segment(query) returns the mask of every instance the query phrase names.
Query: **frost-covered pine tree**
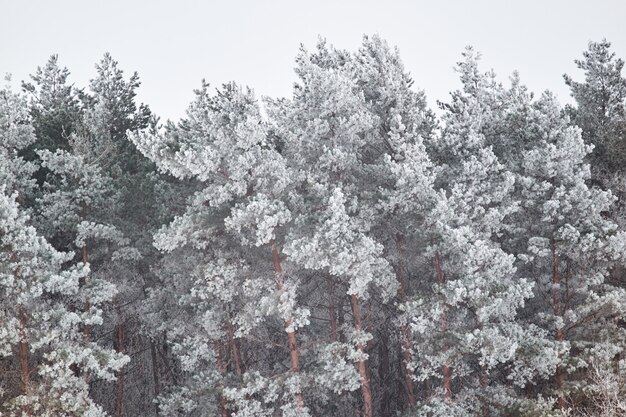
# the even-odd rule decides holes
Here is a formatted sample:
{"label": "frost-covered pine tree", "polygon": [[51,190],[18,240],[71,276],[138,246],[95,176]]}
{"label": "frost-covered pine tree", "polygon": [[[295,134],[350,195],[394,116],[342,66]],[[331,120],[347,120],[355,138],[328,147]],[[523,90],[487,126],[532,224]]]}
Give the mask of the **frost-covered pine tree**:
{"label": "frost-covered pine tree", "polygon": [[568,404],[568,397],[574,398],[589,389],[591,381],[585,378],[585,370],[591,371],[592,363],[617,363],[624,348],[625,333],[620,324],[626,310],[624,289],[615,285],[610,272],[623,262],[626,236],[608,216],[616,198],[610,192],[590,186],[590,166],[584,162],[593,147],[584,143],[578,128],[570,127],[554,97],[546,93],[532,107],[527,126],[533,134],[522,157],[521,170],[517,173],[523,216],[518,216],[515,223],[519,248],[520,270],[535,280],[535,297],[528,307],[534,315],[534,323],[549,332],[558,346],[559,362],[553,378],[558,407],[563,408]]}
{"label": "frost-covered pine tree", "polygon": [[154,171],[154,165],[139,152],[128,138],[128,133],[142,129],[153,129],[157,120],[146,105],[138,103],[136,97],[140,82],[136,72],[127,77],[117,62],[107,53],[96,66],[96,76],[90,81],[89,90],[84,99],[87,108],[72,141],[73,153],[81,156],[88,165],[95,166],[102,176],[108,177],[114,193],[108,195],[106,203],[98,207],[94,206],[91,221],[105,225],[116,236],[115,241],[105,239],[92,241],[94,251],[102,251],[104,256],[109,256],[109,260],[103,263],[102,276],[118,287],[119,292],[107,312],[111,342],[119,352],[141,352],[133,356],[134,364],[124,369],[114,387],[104,386],[98,389],[102,401],[111,404],[111,411],[115,417],[119,417],[126,413],[140,413],[147,407],[152,408],[152,397],[143,395],[145,391],[137,387],[152,382],[156,391],[158,383],[152,376],[146,375],[145,368],[157,368],[153,340],[141,334],[142,319],[141,314],[146,287],[153,284],[153,278],[148,266],[159,258],[151,243],[152,232],[160,226],[160,209],[157,200],[157,192],[164,182]]}
{"label": "frost-covered pine tree", "polygon": [[[82,92],[69,83],[68,78],[71,72],[65,67],[61,67],[57,55],[52,55],[43,67],[37,67],[35,73],[31,75],[29,82],[22,82],[22,90],[26,93],[29,103],[29,107],[36,135],[38,139],[31,150],[46,149],[53,151],[59,148],[67,149],[71,135],[75,132],[82,116],[83,106],[80,99]],[[29,153],[29,157],[36,159],[36,154]]]}
{"label": "frost-covered pine tree", "polygon": [[[108,349],[104,349],[95,343],[84,343],[82,331],[84,325],[102,323],[100,311],[93,309],[86,312],[76,311],[66,300],[75,297],[79,290],[79,283],[89,272],[88,266],[82,263],[68,269],[63,266],[73,258],[71,254],[58,252],[28,224],[29,218],[21,212],[14,195],[8,196],[3,186],[0,196],[0,234],[3,248],[0,257],[0,272],[3,305],[1,335],[2,357],[15,357],[19,363],[19,392],[12,387],[4,387],[0,410],[10,416],[57,416],[82,415],[105,416],[104,410],[89,397],[89,388],[76,369],[82,369],[100,378],[111,380],[115,378],[114,372],[118,370],[127,362],[128,358]],[[105,293],[98,303],[109,301]]]}
{"label": "frost-covered pine tree", "polygon": [[[205,252],[203,262],[198,270],[201,278],[191,285],[189,303],[202,294],[211,304],[200,303],[198,313],[212,322],[204,322],[204,328],[225,329],[225,333],[212,333],[213,342],[202,347],[202,362],[213,370],[201,378],[214,388],[209,394],[208,402],[217,393],[222,416],[234,410],[234,415],[241,416],[270,414],[279,410],[286,416],[303,416],[308,414],[303,393],[304,380],[300,368],[300,350],[297,337],[299,329],[308,323],[308,311],[298,306],[297,298],[298,286],[297,278],[288,274],[280,252],[285,234],[283,226],[291,220],[289,205],[291,176],[281,156],[268,140],[267,128],[252,92],[230,83],[211,96],[205,83],[197,93],[196,101],[189,107],[186,118],[177,125],[169,124],[162,134],[141,133],[132,137],[138,148],[156,163],[160,170],[168,172],[181,179],[193,178],[202,184],[202,189],[189,199],[186,210],[157,235],[156,244],[161,250],[173,251],[179,248]],[[223,345],[234,353],[239,338],[254,341],[257,336],[274,338],[273,332],[262,326],[265,316],[278,321],[288,360],[288,371],[278,371],[272,366],[263,366],[256,370],[234,370],[236,384],[228,385],[221,359]],[[257,304],[244,304],[235,318],[227,309],[229,299],[245,299],[256,296]],[[206,397],[180,400],[176,393],[174,402],[187,401],[187,407],[200,415],[210,415],[210,409],[203,410],[199,401],[207,401]],[[253,272],[246,272],[247,261],[252,259],[257,267]],[[182,350],[186,342],[173,339],[175,349]],[[197,375],[193,372],[186,383],[194,385]],[[270,271],[261,265],[273,265]],[[242,245],[251,249],[242,252]],[[234,325],[233,333],[227,329]],[[181,351],[185,358],[189,352]]]}
{"label": "frost-covered pine tree", "polygon": [[[359,49],[354,55],[353,73],[358,85],[362,89],[366,107],[375,117],[374,136],[375,152],[370,151],[375,158],[377,168],[366,171],[361,183],[370,204],[376,208],[376,216],[373,222],[373,233],[386,248],[386,257],[394,268],[398,285],[397,302],[399,306],[405,303],[413,285],[415,264],[414,249],[419,243],[420,204],[426,205],[433,195],[432,184],[434,177],[433,165],[426,154],[422,139],[433,135],[436,123],[433,113],[428,109],[424,92],[413,90],[413,81],[404,67],[398,50],[390,48],[388,44],[378,36],[366,37]],[[407,321],[403,318],[398,321],[399,328],[385,329],[383,323],[379,322],[379,338],[384,339],[399,333],[405,379],[406,403],[410,406],[416,405],[416,395],[412,373],[411,331]],[[393,409],[392,402],[393,391],[381,383],[381,412],[391,413]],[[393,351],[382,340],[378,342],[380,370],[385,371],[384,358]],[[403,191],[396,189],[399,170],[408,169],[412,172],[404,178]],[[406,200],[405,192],[412,194],[412,203]],[[388,374],[379,371],[381,379],[389,378]],[[387,369],[389,375],[395,370]]]}
{"label": "frost-covered pine tree", "polygon": [[[0,195],[0,238],[3,242],[0,257],[1,290],[3,303],[2,314],[2,355],[5,360],[17,364],[20,383],[12,387],[3,386],[2,411],[10,415],[30,416],[74,415],[78,414],[105,415],[89,396],[88,387],[78,374],[79,369],[88,370],[100,378],[114,379],[114,372],[126,363],[127,358],[93,343],[84,343],[81,330],[85,324],[101,324],[102,318],[98,308],[83,312],[70,302],[78,294],[79,282],[89,273],[88,265],[81,263],[68,269],[67,264],[73,259],[71,254],[57,252],[33,227],[28,216],[16,201],[35,184],[31,180],[34,164],[26,162],[16,153],[35,141],[25,98],[2,89],[0,113],[1,126],[0,140],[6,147],[0,158],[0,169],[3,179]],[[106,291],[94,305],[109,301],[113,294]]]}
{"label": "frost-covered pine tree", "polygon": [[500,163],[482,130],[490,119],[498,117],[488,105],[494,81],[492,74],[480,74],[477,69],[477,60],[472,51],[468,50],[458,68],[464,89],[453,93],[451,103],[444,105],[443,128],[441,134],[428,142],[427,147],[434,161],[440,165],[434,182],[435,194],[412,194],[415,167],[397,168],[397,198],[409,197],[406,206],[409,210],[417,204],[422,211],[422,237],[428,243],[421,256],[428,260],[432,281],[420,283],[415,295],[404,307],[414,334],[413,346],[415,379],[428,382],[424,400],[420,401],[416,410],[417,415],[505,415],[515,409],[535,407],[525,403],[507,381],[515,378],[521,371],[514,368],[519,356],[533,340],[542,337],[541,331],[518,324],[518,312],[532,296],[533,285],[528,278],[517,276],[514,256],[504,252],[498,239],[507,229],[508,218],[519,210],[513,196],[515,177]]}
{"label": "frost-covered pine tree", "polygon": [[[592,148],[584,144],[577,128],[568,127],[568,121],[555,99],[547,92],[536,101],[515,75],[509,88],[484,80],[493,79],[493,74],[482,74],[475,69],[472,76],[465,76],[465,99],[481,103],[479,128],[487,144],[491,146],[499,160],[516,178],[511,197],[520,207],[505,219],[502,230],[496,239],[505,251],[515,256],[516,280],[526,279],[534,281],[533,294],[519,314],[515,322],[527,330],[526,347],[518,350],[513,367],[507,370],[507,378],[515,386],[524,387],[530,400],[538,394],[553,394],[558,408],[565,407],[569,395],[575,396],[581,393],[577,389],[590,386],[582,371],[594,363],[609,361],[623,349],[623,336],[618,323],[623,314],[622,290],[612,283],[610,272],[623,258],[623,235],[608,217],[615,201],[610,192],[591,187],[589,166],[584,163]],[[546,381],[553,382],[553,391],[535,389]],[[604,354],[599,354],[598,346],[603,346]],[[568,382],[569,372],[576,376]],[[587,325],[588,319],[599,326]]]}
{"label": "frost-covered pine tree", "polygon": [[[348,295],[353,325],[345,328],[346,342],[342,349],[334,340],[326,349],[334,352],[339,361],[353,361],[356,367],[343,366],[344,375],[334,375],[334,392],[351,391],[360,386],[364,416],[373,416],[374,402],[366,346],[371,337],[362,312],[370,283],[376,278],[383,280],[390,277],[391,271],[388,264],[380,258],[382,247],[362,233],[367,225],[362,226],[348,215],[344,194],[351,199],[352,215],[359,193],[360,161],[365,143],[364,135],[372,128],[372,117],[364,107],[364,100],[347,68],[351,65],[351,57],[347,52],[335,50],[320,41],[316,52],[310,53],[303,49],[296,59],[298,65],[296,71],[301,81],[295,86],[293,100],[272,107],[279,135],[284,141],[283,153],[294,167],[306,178],[300,192],[301,205],[295,212],[295,223],[302,226],[293,230],[293,237],[286,249],[290,259],[306,269],[322,271],[322,276],[330,282],[337,281]],[[329,292],[329,305],[334,302],[334,290]],[[377,265],[374,270],[368,271],[367,261]],[[343,301],[338,315],[343,319]],[[365,272],[365,274],[350,274],[357,271]],[[364,241],[361,246],[354,239]],[[355,382],[355,370],[359,376]]]}
{"label": "frost-covered pine tree", "polygon": [[[417,135],[429,134],[433,127],[432,115],[426,110],[424,96],[410,89],[412,82],[404,70],[397,54],[378,37],[365,38],[361,48],[354,54],[335,49],[321,41],[313,53],[303,49],[297,58],[297,73],[300,78],[291,101],[270,102],[268,107],[282,145],[282,153],[306,178],[300,190],[303,205],[294,214],[298,225],[287,251],[291,259],[306,269],[317,271],[311,285],[327,287],[327,300],[320,299],[329,309],[319,314],[329,315],[331,342],[326,348],[338,352],[337,319],[344,321],[344,299],[352,313],[352,327],[343,326],[346,336],[338,342],[346,344],[342,360],[355,361],[359,377],[363,415],[373,415],[377,408],[390,409],[392,394],[383,385],[375,387],[377,381],[370,369],[372,361],[381,361],[378,377],[383,379],[388,371],[383,364],[389,354],[387,346],[375,343],[371,329],[376,327],[380,332],[395,333],[385,322],[386,305],[396,294],[399,287],[381,242],[394,241],[398,234],[384,222],[390,219],[380,207],[381,189],[388,188],[393,181],[389,161],[402,157],[404,151],[419,142]],[[354,390],[354,376],[349,367],[342,367],[344,376],[334,375],[336,392]],[[386,393],[377,397],[373,388],[379,388]],[[373,356],[374,345],[380,352],[380,358]],[[337,298],[337,286],[345,295]],[[413,388],[410,378],[406,390]]]}
{"label": "frost-covered pine tree", "polygon": [[[18,198],[23,202],[31,199],[35,185],[33,175],[38,168],[35,163],[27,161],[21,154],[37,140],[32,123],[25,97],[12,91],[8,85],[0,90],[0,184],[4,184],[6,193],[18,192]],[[6,82],[11,81],[7,76]]]}
{"label": "frost-covered pine tree", "polygon": [[[94,314],[101,316],[103,308],[111,311],[111,303],[117,291],[112,275],[120,275],[128,269],[128,265],[140,258],[140,254],[131,246],[129,241],[110,221],[108,208],[117,201],[111,180],[102,173],[97,165],[87,163],[83,156],[60,150],[53,153],[47,150],[39,151],[43,169],[47,169],[48,174],[42,188],[42,195],[37,199],[38,225],[48,238],[72,252],[84,264],[90,264],[90,273],[80,279],[80,288],[75,297],[76,305],[86,314]],[[82,329],[83,341],[87,347],[94,338],[91,335],[91,322],[84,321]],[[88,370],[84,369],[81,374],[87,384],[90,380]],[[117,349],[123,354],[123,350]]]}
{"label": "frost-covered pine tree", "polygon": [[621,74],[625,63],[622,59],[616,58],[615,53],[611,51],[611,43],[605,39],[599,42],[590,42],[587,49],[583,54],[583,59],[574,61],[578,68],[584,71],[585,78],[584,82],[575,81],[570,75],[564,75],[566,84],[570,87],[572,95],[576,102],[576,107],[567,105],[566,109],[571,118],[572,123],[582,129],[582,135],[586,143],[595,145],[591,155],[593,163],[593,167],[600,172],[605,171],[622,171],[626,158],[626,78]]}

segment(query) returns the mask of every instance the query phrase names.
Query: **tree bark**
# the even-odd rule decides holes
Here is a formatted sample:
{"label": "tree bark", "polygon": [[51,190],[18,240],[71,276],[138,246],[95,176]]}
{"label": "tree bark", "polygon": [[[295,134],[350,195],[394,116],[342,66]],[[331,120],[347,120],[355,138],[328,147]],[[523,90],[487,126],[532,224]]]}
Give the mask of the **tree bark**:
{"label": "tree bark", "polygon": [[[90,328],[88,324],[83,324],[83,342],[85,346],[88,346],[90,339]],[[84,242],[82,248],[82,260],[84,264],[88,264],[88,251],[86,242]],[[83,368],[82,370],[82,374],[84,382],[88,387],[89,381],[89,374],[87,369]],[[89,297],[86,296],[83,308],[84,313],[87,314],[90,308],[90,304]],[[88,278],[86,276],[82,286],[85,286]]]}
{"label": "tree bark", "polygon": [[242,369],[240,349],[237,345],[232,324],[230,320],[226,320],[226,325],[229,345],[233,359],[234,370],[236,375],[240,377],[243,374]]}
{"label": "tree bark", "polygon": [[[299,359],[299,350],[296,333],[295,331],[287,331],[288,347],[290,354],[290,371],[295,374],[299,374],[300,370]],[[276,286],[278,292],[281,293],[284,287],[284,272],[282,268],[281,259],[274,240],[270,240],[270,245],[272,254]],[[301,410],[304,406],[304,398],[302,393],[298,392],[295,396],[296,405]],[[285,320],[285,329],[289,329],[292,325],[292,319]]]}
{"label": "tree bark", "polygon": [[[554,313],[558,317],[563,317],[563,311],[561,307],[560,277],[559,264],[559,259],[556,246],[556,242],[553,239],[552,243],[553,267],[553,275],[552,279],[553,283],[552,288],[552,300]],[[563,392],[564,380],[564,375],[563,368],[559,365],[556,370],[555,381],[558,389],[557,406],[560,410],[566,408],[566,400]],[[555,340],[562,343],[565,339],[563,328],[561,327],[555,331]]]}
{"label": "tree bark", "polygon": [[379,413],[380,417],[391,417],[392,412],[391,407],[390,383],[392,379],[390,372],[391,365],[389,355],[389,349],[386,342],[389,338],[384,337],[379,340],[378,347],[378,353],[379,361],[378,373],[380,384],[380,408]]}
{"label": "tree bark", "polygon": [[[216,357],[216,363],[219,373],[223,376],[226,374],[224,362],[222,358],[221,345],[220,341],[214,341],[214,350]],[[220,392],[219,397],[221,414],[222,417],[230,417],[230,412],[227,407],[227,402],[222,392]],[[220,382],[220,391],[223,389],[223,385]]]}
{"label": "tree bark", "polygon": [[[410,407],[416,405],[416,400],[414,390],[414,384],[410,374],[412,374],[411,367],[412,358],[411,333],[408,323],[404,322],[401,327],[401,336],[402,352],[404,365],[405,381],[407,396],[407,401]],[[406,302],[406,293],[404,272],[405,270],[403,244],[402,236],[399,233],[396,237],[396,245],[398,253],[398,266],[396,270],[399,283],[398,296],[400,304]]]}
{"label": "tree bark", "polygon": [[[485,365],[482,365],[480,371],[479,377],[479,381],[480,385],[483,390],[483,393],[485,393],[485,389],[488,385],[488,375],[487,370]],[[482,417],[489,417],[489,413],[490,414],[488,405],[486,399],[485,399],[482,404],[481,409]]]}
{"label": "tree bark", "polygon": [[27,318],[23,307],[21,304],[18,309],[20,328],[19,356],[20,366],[21,388],[22,393],[26,395],[28,393],[30,385],[29,353],[29,343],[26,329],[27,327]]}
{"label": "tree bark", "polygon": [[[123,405],[125,384],[125,367],[122,367],[119,372],[116,384],[115,406],[114,413],[114,417],[121,417]],[[125,331],[122,312],[121,308],[118,303],[116,307],[118,323],[116,327],[116,333],[118,348],[118,352],[124,354],[126,350],[125,345]]]}
{"label": "tree bark", "polygon": [[[360,377],[361,389],[363,401],[363,417],[373,417],[373,400],[367,363],[365,359],[360,359],[357,363],[357,367]],[[360,334],[362,330],[362,320],[360,307],[358,298],[355,294],[351,294],[351,303],[353,315],[354,327],[357,333]],[[360,355],[365,355],[365,346],[363,343],[359,342],[356,347]]]}
{"label": "tree bark", "polygon": [[[20,328],[19,356],[20,368],[20,373],[21,391],[23,395],[28,395],[30,390],[30,379],[29,356],[29,345],[27,331],[27,318],[23,307],[21,304],[18,309]],[[29,405],[22,406],[22,413],[27,416],[32,416],[32,411]]]}
{"label": "tree bark", "polygon": [[158,397],[160,393],[159,372],[157,356],[156,347],[154,340],[150,338],[150,344],[152,367],[153,379],[154,391],[154,395],[155,415],[158,415],[159,411]]}
{"label": "tree bark", "polygon": [[[442,365],[442,384],[444,391],[444,398],[448,399],[452,399],[451,379],[452,381],[452,371],[447,362]],[[438,284],[443,285],[445,282],[445,276],[442,269],[440,256],[438,252],[435,255],[435,267]],[[440,328],[442,335],[444,338],[448,330],[448,326],[447,309],[444,304],[440,322]],[[444,342],[443,351],[444,353],[448,351],[448,347]]]}
{"label": "tree bark", "polygon": [[334,297],[334,287],[332,275],[328,274],[327,277],[328,301],[329,307],[330,331],[330,338],[332,342],[337,342],[337,316]]}

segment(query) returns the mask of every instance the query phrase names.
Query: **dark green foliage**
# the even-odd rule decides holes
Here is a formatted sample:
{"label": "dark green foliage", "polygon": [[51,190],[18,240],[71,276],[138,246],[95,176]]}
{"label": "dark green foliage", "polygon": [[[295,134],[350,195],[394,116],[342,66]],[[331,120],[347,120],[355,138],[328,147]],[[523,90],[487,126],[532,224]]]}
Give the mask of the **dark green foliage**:
{"label": "dark green foliage", "polygon": [[583,137],[587,143],[592,143],[595,147],[592,155],[593,163],[596,169],[612,172],[622,171],[626,163],[626,79],[622,75],[624,61],[615,57],[615,53],[610,50],[611,43],[606,40],[599,42],[589,42],[588,50],[583,53],[583,60],[574,60],[580,70],[584,71],[585,78],[583,82],[578,82],[568,75],[564,75],[566,84],[571,88],[572,95],[576,101],[576,107],[568,106],[567,111],[571,118],[571,122],[581,128]]}

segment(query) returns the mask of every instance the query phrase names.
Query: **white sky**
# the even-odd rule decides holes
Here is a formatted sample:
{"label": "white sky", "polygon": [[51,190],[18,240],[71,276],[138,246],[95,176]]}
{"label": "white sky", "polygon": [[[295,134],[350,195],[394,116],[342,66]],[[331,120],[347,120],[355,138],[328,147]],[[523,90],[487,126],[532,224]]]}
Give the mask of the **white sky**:
{"label": "white sky", "polygon": [[483,54],[483,70],[494,69],[504,82],[514,69],[519,70],[523,82],[536,93],[550,88],[563,103],[572,101],[561,75],[566,72],[581,79],[572,60],[580,57],[589,40],[608,39],[619,57],[626,58],[626,2],[618,0],[498,1],[475,0],[455,1],[325,1],[232,1],[86,0],[0,0],[0,74],[11,73],[15,83],[26,78],[53,53],[58,53],[60,62],[72,72],[71,81],[82,88],[95,73],[94,65],[106,51],[110,52],[127,74],[138,71],[142,82],[138,97],[163,119],[181,117],[203,77],[214,87],[231,80],[251,86],[260,95],[289,96],[295,76],[293,60],[301,42],[312,50],[319,34],[339,48],[355,50],[364,34],[378,33],[391,44],[399,47],[405,65],[414,78],[416,87],[425,90],[432,107],[438,99],[447,101],[448,92],[459,87],[453,68],[465,46],[470,44]]}

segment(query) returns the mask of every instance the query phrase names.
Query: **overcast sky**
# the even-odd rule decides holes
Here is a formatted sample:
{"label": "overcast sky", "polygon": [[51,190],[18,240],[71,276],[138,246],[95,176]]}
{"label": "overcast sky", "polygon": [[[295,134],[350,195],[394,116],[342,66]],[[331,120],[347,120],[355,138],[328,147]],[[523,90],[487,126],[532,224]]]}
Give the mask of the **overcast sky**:
{"label": "overcast sky", "polygon": [[499,1],[324,1],[162,1],[154,0],[62,1],[0,0],[0,73],[11,73],[15,82],[26,78],[53,53],[58,53],[60,62],[71,70],[71,82],[83,87],[95,73],[94,65],[106,51],[110,52],[127,74],[138,70],[142,83],[138,97],[164,119],[181,117],[203,77],[214,86],[232,80],[253,87],[258,95],[289,96],[295,76],[293,59],[301,43],[313,49],[320,35],[339,48],[355,50],[364,34],[378,34],[399,48],[406,67],[414,77],[416,87],[424,90],[433,106],[437,100],[447,100],[448,92],[460,86],[453,68],[465,46],[470,44],[483,54],[483,69],[494,69],[504,83],[515,68],[519,71],[523,82],[537,93],[550,88],[563,103],[571,101],[561,75],[566,72],[580,79],[573,60],[580,57],[589,40],[609,39],[618,56],[626,58],[626,2],[617,0]]}

